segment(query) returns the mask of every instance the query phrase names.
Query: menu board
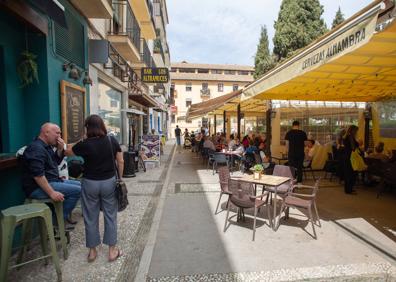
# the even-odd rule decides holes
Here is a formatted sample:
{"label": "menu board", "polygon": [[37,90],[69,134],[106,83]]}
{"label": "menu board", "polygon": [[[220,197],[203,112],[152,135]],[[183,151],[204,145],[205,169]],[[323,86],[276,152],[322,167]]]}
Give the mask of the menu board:
{"label": "menu board", "polygon": [[85,88],[79,86],[66,81],[61,81],[61,104],[62,126],[62,137],[66,143],[74,143],[78,141],[83,138],[84,132],[85,111],[86,105],[86,101]]}
{"label": "menu board", "polygon": [[142,142],[141,149],[144,153],[142,157],[144,161],[160,161],[160,136],[158,135],[143,135],[142,138]]}

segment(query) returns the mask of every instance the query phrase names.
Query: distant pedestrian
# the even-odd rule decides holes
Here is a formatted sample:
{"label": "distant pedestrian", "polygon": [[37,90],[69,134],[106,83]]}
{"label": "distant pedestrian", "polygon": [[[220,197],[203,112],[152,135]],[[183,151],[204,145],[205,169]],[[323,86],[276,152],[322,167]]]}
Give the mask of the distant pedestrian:
{"label": "distant pedestrian", "polygon": [[307,141],[307,135],[304,131],[299,129],[300,124],[299,121],[293,121],[292,125],[292,129],[287,132],[285,139],[287,141],[288,153],[288,161],[289,165],[297,169],[297,182],[300,183],[302,182],[302,173],[303,165],[305,154],[304,150],[305,146],[305,141]]}
{"label": "distant pedestrian", "polygon": [[179,125],[176,125],[175,134],[177,146],[178,144],[180,147],[181,143],[181,129],[177,126]]}

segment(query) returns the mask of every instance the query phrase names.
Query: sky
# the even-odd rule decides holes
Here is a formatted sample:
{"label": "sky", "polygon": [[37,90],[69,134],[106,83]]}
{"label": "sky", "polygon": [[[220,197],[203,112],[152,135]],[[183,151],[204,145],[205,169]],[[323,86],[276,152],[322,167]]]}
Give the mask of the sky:
{"label": "sky", "polygon": [[[192,63],[254,65],[254,58],[259,40],[261,26],[266,25],[270,42],[270,48],[273,49],[272,40],[274,33],[273,26],[280,8],[281,0],[168,0],[167,5],[169,20],[169,24],[167,28],[167,36],[172,62],[186,61]],[[319,0],[324,8],[323,18],[329,29],[339,6],[346,19],[368,5],[373,0]]]}

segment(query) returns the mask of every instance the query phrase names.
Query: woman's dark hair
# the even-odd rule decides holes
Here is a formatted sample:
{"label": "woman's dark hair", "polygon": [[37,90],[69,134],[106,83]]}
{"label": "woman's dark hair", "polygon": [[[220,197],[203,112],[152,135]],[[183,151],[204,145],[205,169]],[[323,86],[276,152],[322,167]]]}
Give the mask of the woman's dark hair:
{"label": "woman's dark hair", "polygon": [[99,115],[94,114],[87,117],[84,124],[86,128],[87,133],[86,133],[88,138],[95,137],[102,137],[107,135],[107,131],[104,123],[102,119]]}
{"label": "woman's dark hair", "polygon": [[347,130],[346,135],[349,136],[356,137],[357,132],[359,128],[355,125],[350,125],[348,129]]}

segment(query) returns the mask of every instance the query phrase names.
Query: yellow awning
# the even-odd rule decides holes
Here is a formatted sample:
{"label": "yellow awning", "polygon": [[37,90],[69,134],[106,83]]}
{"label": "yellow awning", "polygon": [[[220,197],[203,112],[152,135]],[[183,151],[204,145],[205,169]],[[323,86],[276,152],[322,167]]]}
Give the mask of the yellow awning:
{"label": "yellow awning", "polygon": [[381,19],[381,24],[378,24],[381,9],[385,8],[384,1],[376,1],[348,20],[342,25],[323,36],[300,52],[245,88],[240,100],[245,101],[251,99],[268,100],[272,99],[285,100],[349,101],[363,102],[376,101],[396,97],[396,22],[393,18]]}

